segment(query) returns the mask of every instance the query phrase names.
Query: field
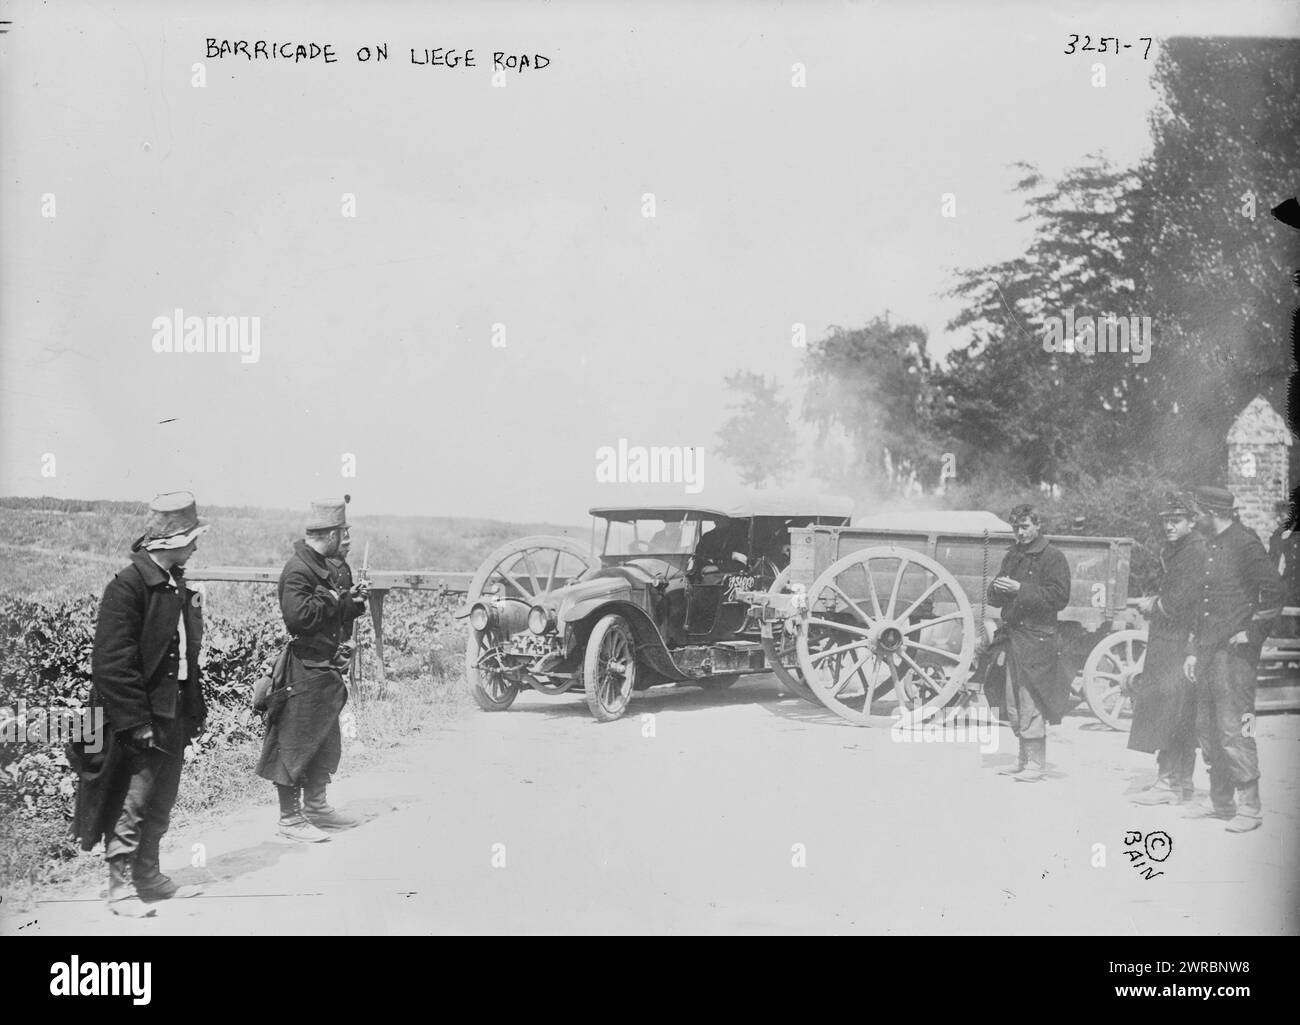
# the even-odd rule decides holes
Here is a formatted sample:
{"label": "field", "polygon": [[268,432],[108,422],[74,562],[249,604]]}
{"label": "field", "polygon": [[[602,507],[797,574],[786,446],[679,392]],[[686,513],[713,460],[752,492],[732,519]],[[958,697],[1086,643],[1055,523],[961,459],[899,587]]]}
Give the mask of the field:
{"label": "field", "polygon": [[[90,650],[99,595],[114,572],[127,562],[130,542],[142,531],[144,506],[128,503],[0,498],[0,552],[7,568],[0,582],[0,837],[0,888],[19,890],[100,869],[99,854],[81,854],[66,835],[75,786],[60,742],[33,742],[30,729],[46,709],[75,708],[84,702],[89,684]],[[208,728],[190,752],[174,819],[179,826],[193,813],[216,811],[247,798],[262,734],[261,718],[249,708],[253,681],[285,637],[271,586],[209,582],[205,586],[204,682],[210,708]],[[422,592],[395,591],[385,603],[385,653],[389,688],[379,696],[370,685],[376,676],[369,620],[359,620],[357,678],[345,723],[350,765],[456,713],[463,703],[463,627],[451,617],[460,600]],[[371,569],[472,570],[494,547],[525,534],[546,533],[586,538],[585,528],[461,519],[374,517],[353,522],[354,567],[369,540]],[[201,516],[213,524],[190,565],[281,566],[301,530],[301,512],[206,507]],[[20,701],[26,712],[27,737],[17,738],[14,723]]]}

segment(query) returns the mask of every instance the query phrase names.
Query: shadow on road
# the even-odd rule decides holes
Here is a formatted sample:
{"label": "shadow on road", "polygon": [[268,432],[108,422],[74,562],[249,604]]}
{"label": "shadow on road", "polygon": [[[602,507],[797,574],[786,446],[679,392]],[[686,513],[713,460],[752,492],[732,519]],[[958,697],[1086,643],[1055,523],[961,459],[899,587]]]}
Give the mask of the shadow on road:
{"label": "shadow on road", "polygon": [[[814,711],[813,707],[785,691],[774,678],[767,674],[757,674],[721,691],[690,685],[660,685],[635,693],[624,716],[634,717],[640,714],[657,714],[697,709],[799,703]],[[513,705],[504,715],[522,714],[561,719],[576,718],[592,718],[581,690],[575,688],[558,697],[537,696],[534,700]]]}
{"label": "shadow on road", "polygon": [[[273,818],[268,822],[267,839],[254,845],[237,849],[212,857],[202,866],[189,866],[168,873],[174,881],[182,885],[201,885],[206,883],[231,881],[247,874],[274,866],[287,856],[296,857],[317,845],[280,838],[274,834],[275,827]],[[362,829],[369,823],[385,814],[400,810],[402,805],[416,802],[416,797],[362,798],[337,806],[339,811],[357,819],[357,825],[346,830],[330,832],[332,837]]]}

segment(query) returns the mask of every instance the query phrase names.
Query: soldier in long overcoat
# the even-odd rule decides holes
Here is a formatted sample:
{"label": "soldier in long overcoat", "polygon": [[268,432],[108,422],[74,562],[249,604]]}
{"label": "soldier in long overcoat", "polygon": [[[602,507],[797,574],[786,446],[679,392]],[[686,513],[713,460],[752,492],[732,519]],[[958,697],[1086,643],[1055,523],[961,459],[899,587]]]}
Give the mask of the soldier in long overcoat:
{"label": "soldier in long overcoat", "polygon": [[334,809],[327,800],[327,787],[338,767],[342,749],[339,717],[348,697],[342,673],[347,660],[339,654],[345,628],[365,606],[365,584],[343,590],[330,560],[337,557],[346,523],[345,510],[349,495],[342,502],[314,502],[303,540],[295,543],[294,552],[280,575],[278,591],[281,613],[291,639],[282,679],[276,681],[268,699],[267,728],[257,772],[276,786],[280,805],[279,833],[289,839],[314,843],[330,839],[321,829],[340,829],[355,825],[355,820]]}
{"label": "soldier in long overcoat", "polygon": [[1063,669],[1057,616],[1070,602],[1070,569],[1064,554],[1041,534],[1041,516],[1031,505],[1021,505],[1012,510],[1010,520],[1018,542],[1005,555],[997,576],[988,587],[988,601],[1001,609],[1001,623],[989,651],[995,668],[990,675],[990,692],[1002,691],[1002,702],[1011,726],[1020,743],[1017,767],[998,770],[1022,782],[1038,782],[1044,778],[1046,765],[1046,725],[1059,723],[1067,703],[1070,682]]}
{"label": "soldier in long overcoat", "polygon": [[109,872],[108,905],[112,913],[132,917],[153,916],[154,910],[145,903],[198,894],[196,887],[178,885],[160,871],[159,851],[178,792],[185,746],[203,730],[207,711],[201,685],[199,658],[202,638],[201,600],[184,582],[183,568],[208,525],[198,519],[194,496],[187,491],[159,495],[152,501],[145,533],[133,543],[130,563],[108,583],[99,608],[92,651],[92,683],[88,705],[92,720],[103,724],[94,741],[69,744],[68,758],[79,777],[71,832],[87,852],[103,839]]}
{"label": "soldier in long overcoat", "polygon": [[1133,684],[1133,719],[1127,748],[1157,754],[1157,783],[1134,798],[1136,804],[1153,805],[1191,801],[1195,794],[1193,782],[1196,746],[1196,705],[1194,685],[1185,677],[1184,666],[1198,605],[1205,558],[1205,540],[1194,528],[1196,514],[1187,498],[1170,495],[1159,515],[1167,543],[1161,555],[1162,574],[1157,594],[1143,599],[1138,608],[1149,619],[1149,632],[1142,673]]}

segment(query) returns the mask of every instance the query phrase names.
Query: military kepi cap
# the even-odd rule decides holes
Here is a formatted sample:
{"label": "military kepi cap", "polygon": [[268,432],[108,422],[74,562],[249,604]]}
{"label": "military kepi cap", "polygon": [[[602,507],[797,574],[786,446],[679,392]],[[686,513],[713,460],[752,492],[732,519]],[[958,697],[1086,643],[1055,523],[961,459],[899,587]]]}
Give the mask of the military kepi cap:
{"label": "military kepi cap", "polygon": [[185,547],[209,529],[210,524],[198,518],[195,496],[186,490],[157,495],[150,504],[150,510],[145,532],[131,545],[132,551],[147,550],[167,550]]}
{"label": "military kepi cap", "polygon": [[1184,517],[1193,518],[1196,512],[1192,507],[1192,503],[1185,494],[1174,492],[1168,492],[1165,496],[1162,506],[1158,513],[1159,518]]}
{"label": "military kepi cap", "polygon": [[347,526],[346,519],[346,505],[351,501],[351,495],[344,494],[342,501],[332,499],[323,501],[315,501],[311,503],[311,512],[305,528],[307,531],[328,530]]}
{"label": "military kepi cap", "polygon": [[1236,500],[1231,491],[1226,488],[1214,486],[1200,486],[1193,489],[1191,495],[1193,502],[1199,507],[1208,511],[1226,514],[1231,513],[1236,506]]}

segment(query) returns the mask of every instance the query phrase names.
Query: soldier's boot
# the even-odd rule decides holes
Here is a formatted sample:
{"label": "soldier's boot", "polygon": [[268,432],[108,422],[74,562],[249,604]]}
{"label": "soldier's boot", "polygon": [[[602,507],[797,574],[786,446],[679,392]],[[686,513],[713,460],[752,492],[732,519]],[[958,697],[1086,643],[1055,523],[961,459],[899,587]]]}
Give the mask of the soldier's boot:
{"label": "soldier's boot", "polygon": [[303,789],[303,814],[312,825],[327,830],[341,830],[351,828],[359,824],[358,820],[334,808],[329,804],[326,794],[327,785],[323,782],[307,783]]}
{"label": "soldier's boot", "polygon": [[1168,786],[1170,782],[1170,774],[1168,769],[1162,756],[1163,752],[1157,752],[1157,775],[1155,779],[1150,782],[1143,785],[1140,789],[1141,793],[1159,789]]}
{"label": "soldier's boot", "polygon": [[1018,761],[1016,767],[1006,766],[997,770],[997,774],[1008,776],[1017,776],[1025,770],[1027,761],[1027,750],[1025,740],[1019,740],[1019,748]]}
{"label": "soldier's boot", "polygon": [[135,888],[141,899],[148,902],[170,899],[185,899],[195,897],[203,892],[201,887],[193,885],[180,885],[161,872],[159,861],[159,841],[146,842],[142,841],[132,861],[132,875]]}
{"label": "soldier's boot", "polygon": [[1024,770],[1012,777],[1017,781],[1031,783],[1040,782],[1046,778],[1046,738],[1030,739],[1023,742],[1027,750],[1026,764]]}
{"label": "soldier's boot", "polygon": [[1235,800],[1235,789],[1231,781],[1216,773],[1211,766],[1210,777],[1210,803],[1197,802],[1184,812],[1182,817],[1190,819],[1204,819],[1211,818],[1229,820],[1235,819],[1237,811]]}
{"label": "soldier's boot", "polygon": [[1156,784],[1132,797],[1131,802],[1138,805],[1149,806],[1181,803],[1184,799],[1181,787],[1176,787],[1171,779],[1161,778]]}
{"label": "soldier's boot", "polygon": [[1258,780],[1251,783],[1239,786],[1236,792],[1238,800],[1237,813],[1226,825],[1226,831],[1237,833],[1247,832],[1259,828],[1262,824],[1262,812],[1260,800]]}
{"label": "soldier's boot", "polygon": [[1235,806],[1223,805],[1193,801],[1187,809],[1180,816],[1187,819],[1203,819],[1212,818],[1224,820],[1233,820],[1237,814]]}
{"label": "soldier's boot", "polygon": [[156,911],[141,900],[132,881],[131,854],[123,854],[108,859],[109,878],[107,896],[107,906],[113,914],[125,917],[152,917],[156,915]]}
{"label": "soldier's boot", "polygon": [[280,818],[278,824],[278,832],[280,836],[299,842],[326,842],[330,840],[329,836],[314,825],[304,816],[301,806],[301,792],[299,788],[276,785],[280,803]]}

